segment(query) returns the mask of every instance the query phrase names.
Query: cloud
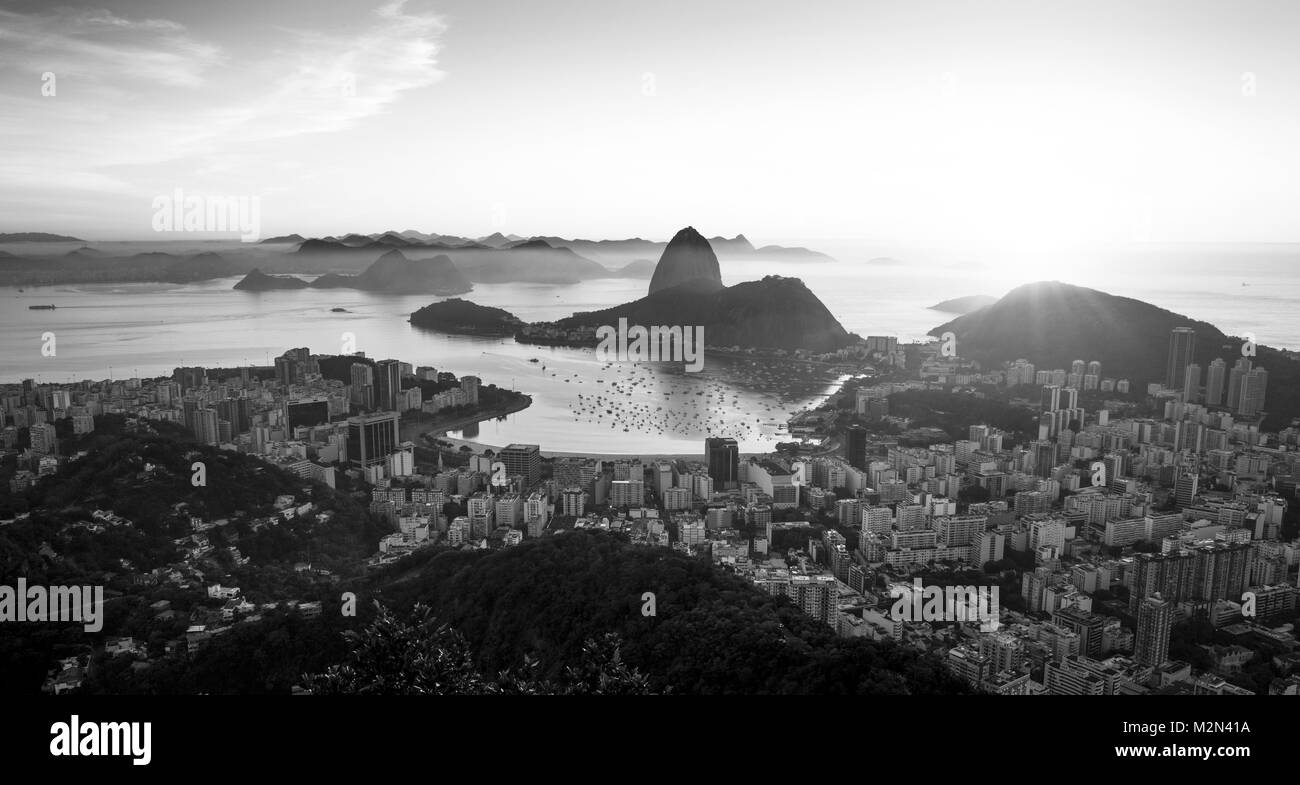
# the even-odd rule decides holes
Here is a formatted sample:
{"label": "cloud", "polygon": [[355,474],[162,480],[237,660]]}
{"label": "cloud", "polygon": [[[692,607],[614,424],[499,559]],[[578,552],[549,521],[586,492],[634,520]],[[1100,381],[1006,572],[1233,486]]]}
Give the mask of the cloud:
{"label": "cloud", "polygon": [[[275,166],[276,157],[266,144],[308,134],[340,133],[389,110],[407,92],[434,84],[444,76],[436,64],[445,23],[434,13],[411,11],[404,0],[375,9],[340,32],[241,25],[193,29],[167,19],[130,19],[104,10],[54,10],[28,14],[0,10],[0,105],[7,107],[0,114],[0,179],[12,186],[0,200],[0,207],[20,213],[25,200],[45,201],[61,192],[75,200],[92,192],[138,196],[153,195],[161,181],[195,187],[191,180],[226,175],[238,181]],[[41,95],[42,73],[55,73],[55,96]],[[250,28],[274,37],[272,43],[244,40]]]}
{"label": "cloud", "polygon": [[216,46],[193,39],[183,26],[166,20],[129,20],[105,11],[59,11],[28,15],[0,10],[0,64],[23,71],[50,72],[102,84],[124,81],[154,82],[165,85],[190,86],[201,84],[206,73],[224,61]]}

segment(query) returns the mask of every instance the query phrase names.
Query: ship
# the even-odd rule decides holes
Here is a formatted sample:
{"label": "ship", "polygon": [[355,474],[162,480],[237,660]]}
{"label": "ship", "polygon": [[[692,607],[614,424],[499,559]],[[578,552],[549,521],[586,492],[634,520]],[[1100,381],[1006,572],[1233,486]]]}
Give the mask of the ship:
{"label": "ship", "polygon": [[55,309],[55,305],[51,304],[49,305],[33,305],[29,306],[29,310],[51,310]]}

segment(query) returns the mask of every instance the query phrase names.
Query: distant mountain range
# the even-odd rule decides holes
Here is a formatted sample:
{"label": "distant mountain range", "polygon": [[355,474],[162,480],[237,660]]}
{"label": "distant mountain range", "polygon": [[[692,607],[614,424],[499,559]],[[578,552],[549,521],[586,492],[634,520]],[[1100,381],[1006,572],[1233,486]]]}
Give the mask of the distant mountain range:
{"label": "distant mountain range", "polygon": [[22,233],[0,233],[0,243],[23,242],[86,242],[76,237],[39,232],[24,232]]}
{"label": "distant mountain range", "polygon": [[268,275],[255,268],[233,288],[248,291],[261,291],[303,288],[351,288],[369,291],[411,294],[430,294],[444,296],[464,293],[472,290],[472,286],[445,254],[429,258],[409,259],[398,250],[389,250],[358,276],[327,274],[309,283],[294,277]]}
{"label": "distant mountain range", "polygon": [[[297,233],[272,237],[247,247],[225,248],[220,252],[227,265],[190,266],[174,275],[160,252],[118,258],[86,245],[61,258],[45,253],[0,251],[0,259],[7,260],[0,270],[0,285],[37,285],[84,282],[182,282],[244,274],[256,269],[263,274],[303,274],[329,276],[318,286],[343,285],[336,277],[355,277],[389,251],[401,250],[409,260],[446,256],[471,283],[515,283],[572,284],[599,278],[652,277],[655,262],[669,244],[640,239],[588,241],[551,237],[522,237],[498,232],[477,238],[405,230],[368,234],[351,233],[338,237],[306,238]],[[741,234],[731,239],[716,237],[706,241],[721,260],[827,261],[830,257],[802,248],[767,246],[757,249]],[[41,233],[0,234],[0,242],[85,242],[71,237]],[[172,254],[170,260],[179,261],[190,257]],[[152,257],[152,264],[142,264],[142,257]],[[101,261],[84,267],[75,263]],[[246,288],[260,286],[256,278]]]}
{"label": "distant mountain range", "polygon": [[[992,368],[1022,358],[1041,368],[1068,368],[1073,360],[1100,361],[1104,377],[1127,378],[1140,389],[1153,382],[1164,383],[1171,333],[1175,327],[1189,327],[1196,332],[1194,359],[1205,370],[1215,358],[1222,358],[1230,368],[1240,356],[1244,339],[1227,335],[1211,324],[1177,314],[1145,302],[1059,282],[1039,282],[1018,287],[994,303],[936,327],[928,334],[937,337],[950,330],[956,337],[958,354]],[[1267,428],[1281,428],[1300,415],[1300,363],[1272,347],[1257,346],[1253,365],[1269,370],[1265,403]]]}
{"label": "distant mountain range", "polygon": [[183,283],[229,277],[244,272],[248,268],[216,253],[208,252],[190,255],[178,255],[154,252],[114,258],[92,248],[80,248],[63,255],[19,256],[3,253],[0,269],[0,286],[50,285],[73,283],[117,283],[130,282],[153,283]]}

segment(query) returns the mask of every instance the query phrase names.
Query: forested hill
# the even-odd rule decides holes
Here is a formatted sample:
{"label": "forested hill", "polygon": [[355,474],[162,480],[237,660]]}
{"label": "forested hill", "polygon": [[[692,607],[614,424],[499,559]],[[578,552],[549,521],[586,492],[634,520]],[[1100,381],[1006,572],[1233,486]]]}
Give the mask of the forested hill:
{"label": "forested hill", "polygon": [[[670,689],[675,694],[768,693],[803,694],[919,694],[965,692],[937,661],[892,643],[839,638],[828,628],[805,616],[786,599],[773,597],[701,560],[665,549],[630,545],[621,535],[577,530],[492,552],[441,551],[413,556],[375,577],[369,591],[357,591],[403,612],[421,601],[467,638],[484,673],[521,666],[526,653],[538,658],[544,675],[551,676],[580,658],[583,641],[613,632],[622,636],[625,661],[649,676],[656,690]],[[655,593],[656,616],[641,615],[643,593]]]}

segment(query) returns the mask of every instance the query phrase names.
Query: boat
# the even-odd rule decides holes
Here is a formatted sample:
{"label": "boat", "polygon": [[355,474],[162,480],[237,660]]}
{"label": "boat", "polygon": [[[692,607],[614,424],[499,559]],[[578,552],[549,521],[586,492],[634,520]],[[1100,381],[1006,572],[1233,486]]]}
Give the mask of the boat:
{"label": "boat", "polygon": [[29,310],[51,310],[55,309],[55,305],[51,304],[49,305],[33,305],[29,306]]}

